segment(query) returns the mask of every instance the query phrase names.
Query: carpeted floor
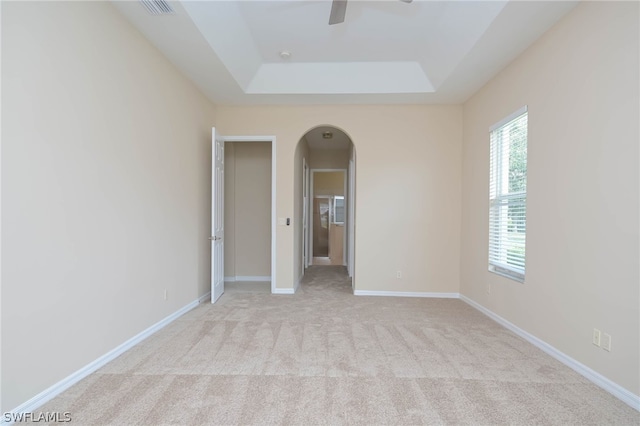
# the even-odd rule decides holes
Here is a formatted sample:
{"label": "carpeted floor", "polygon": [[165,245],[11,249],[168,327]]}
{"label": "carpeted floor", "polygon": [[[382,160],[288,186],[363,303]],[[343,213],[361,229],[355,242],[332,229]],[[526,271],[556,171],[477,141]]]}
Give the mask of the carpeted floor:
{"label": "carpeted floor", "polygon": [[371,297],[353,296],[343,267],[316,266],[309,269],[298,292],[292,296],[273,295],[263,292],[227,291],[215,305],[201,305],[42,407],[41,412],[71,412],[73,425],[252,424],[332,425],[347,424],[378,425],[451,424],[640,425],[639,413],[459,300]]}

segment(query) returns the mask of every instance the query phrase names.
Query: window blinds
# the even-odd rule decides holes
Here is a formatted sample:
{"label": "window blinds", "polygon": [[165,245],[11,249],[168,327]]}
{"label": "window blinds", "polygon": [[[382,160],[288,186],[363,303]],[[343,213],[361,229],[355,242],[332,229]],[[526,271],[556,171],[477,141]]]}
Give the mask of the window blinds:
{"label": "window blinds", "polygon": [[490,129],[490,201],[489,224],[489,270],[515,279],[524,282],[525,266],[526,218],[527,151],[527,124],[528,116],[526,106]]}

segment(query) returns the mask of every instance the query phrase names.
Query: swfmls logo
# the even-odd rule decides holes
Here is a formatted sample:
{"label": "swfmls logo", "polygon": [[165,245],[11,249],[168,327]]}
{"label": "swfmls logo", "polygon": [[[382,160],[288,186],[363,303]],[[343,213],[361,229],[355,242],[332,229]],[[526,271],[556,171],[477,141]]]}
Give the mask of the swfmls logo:
{"label": "swfmls logo", "polygon": [[71,413],[67,412],[59,413],[61,412],[45,412],[35,413],[29,412],[19,413],[5,412],[3,415],[3,421],[7,423],[38,422],[54,422],[63,423],[72,421]]}

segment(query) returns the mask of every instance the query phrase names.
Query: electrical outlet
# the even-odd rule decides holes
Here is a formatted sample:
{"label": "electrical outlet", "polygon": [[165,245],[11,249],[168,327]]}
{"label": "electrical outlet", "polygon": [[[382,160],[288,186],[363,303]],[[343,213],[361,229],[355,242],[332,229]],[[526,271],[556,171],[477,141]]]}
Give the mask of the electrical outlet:
{"label": "electrical outlet", "polygon": [[166,289],[164,289],[164,295],[163,293],[164,300],[168,300],[168,290]]}
{"label": "electrical outlet", "polygon": [[611,337],[609,334],[605,333],[603,333],[602,340],[602,348],[605,350],[610,352],[611,350]]}
{"label": "electrical outlet", "polygon": [[601,331],[595,328],[593,330],[593,334],[592,343],[597,346],[600,347],[601,345]]}
{"label": "electrical outlet", "polygon": [[402,271],[397,271],[396,275],[397,279],[401,279],[402,277]]}

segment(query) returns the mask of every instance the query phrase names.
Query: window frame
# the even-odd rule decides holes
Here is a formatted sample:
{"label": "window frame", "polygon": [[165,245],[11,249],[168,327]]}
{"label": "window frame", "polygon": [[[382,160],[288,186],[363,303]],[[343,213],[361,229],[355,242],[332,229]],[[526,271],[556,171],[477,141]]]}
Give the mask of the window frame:
{"label": "window frame", "polygon": [[[345,221],[346,205],[345,200],[345,196],[333,196],[332,204],[333,204],[333,223],[337,225],[344,225]],[[338,215],[337,213],[338,207],[336,201],[339,199],[343,201],[342,210],[342,221],[337,220]]]}
{"label": "window frame", "polygon": [[[504,165],[505,156],[504,151],[510,149],[512,141],[499,133],[511,129],[515,121],[526,115],[527,123],[525,129],[525,165],[528,164],[528,107],[525,105],[489,128],[490,149],[489,214],[488,271],[521,282],[525,281],[526,255],[526,216],[527,206],[526,170],[524,177],[524,191],[510,192],[509,187],[511,180],[509,176],[509,165]],[[523,227],[525,231],[516,233],[522,234],[522,256],[518,252],[509,258],[509,250],[519,249],[519,245],[513,241],[514,235],[510,235],[509,228],[515,227]],[[510,208],[512,213],[521,216],[515,223],[509,217]]]}

